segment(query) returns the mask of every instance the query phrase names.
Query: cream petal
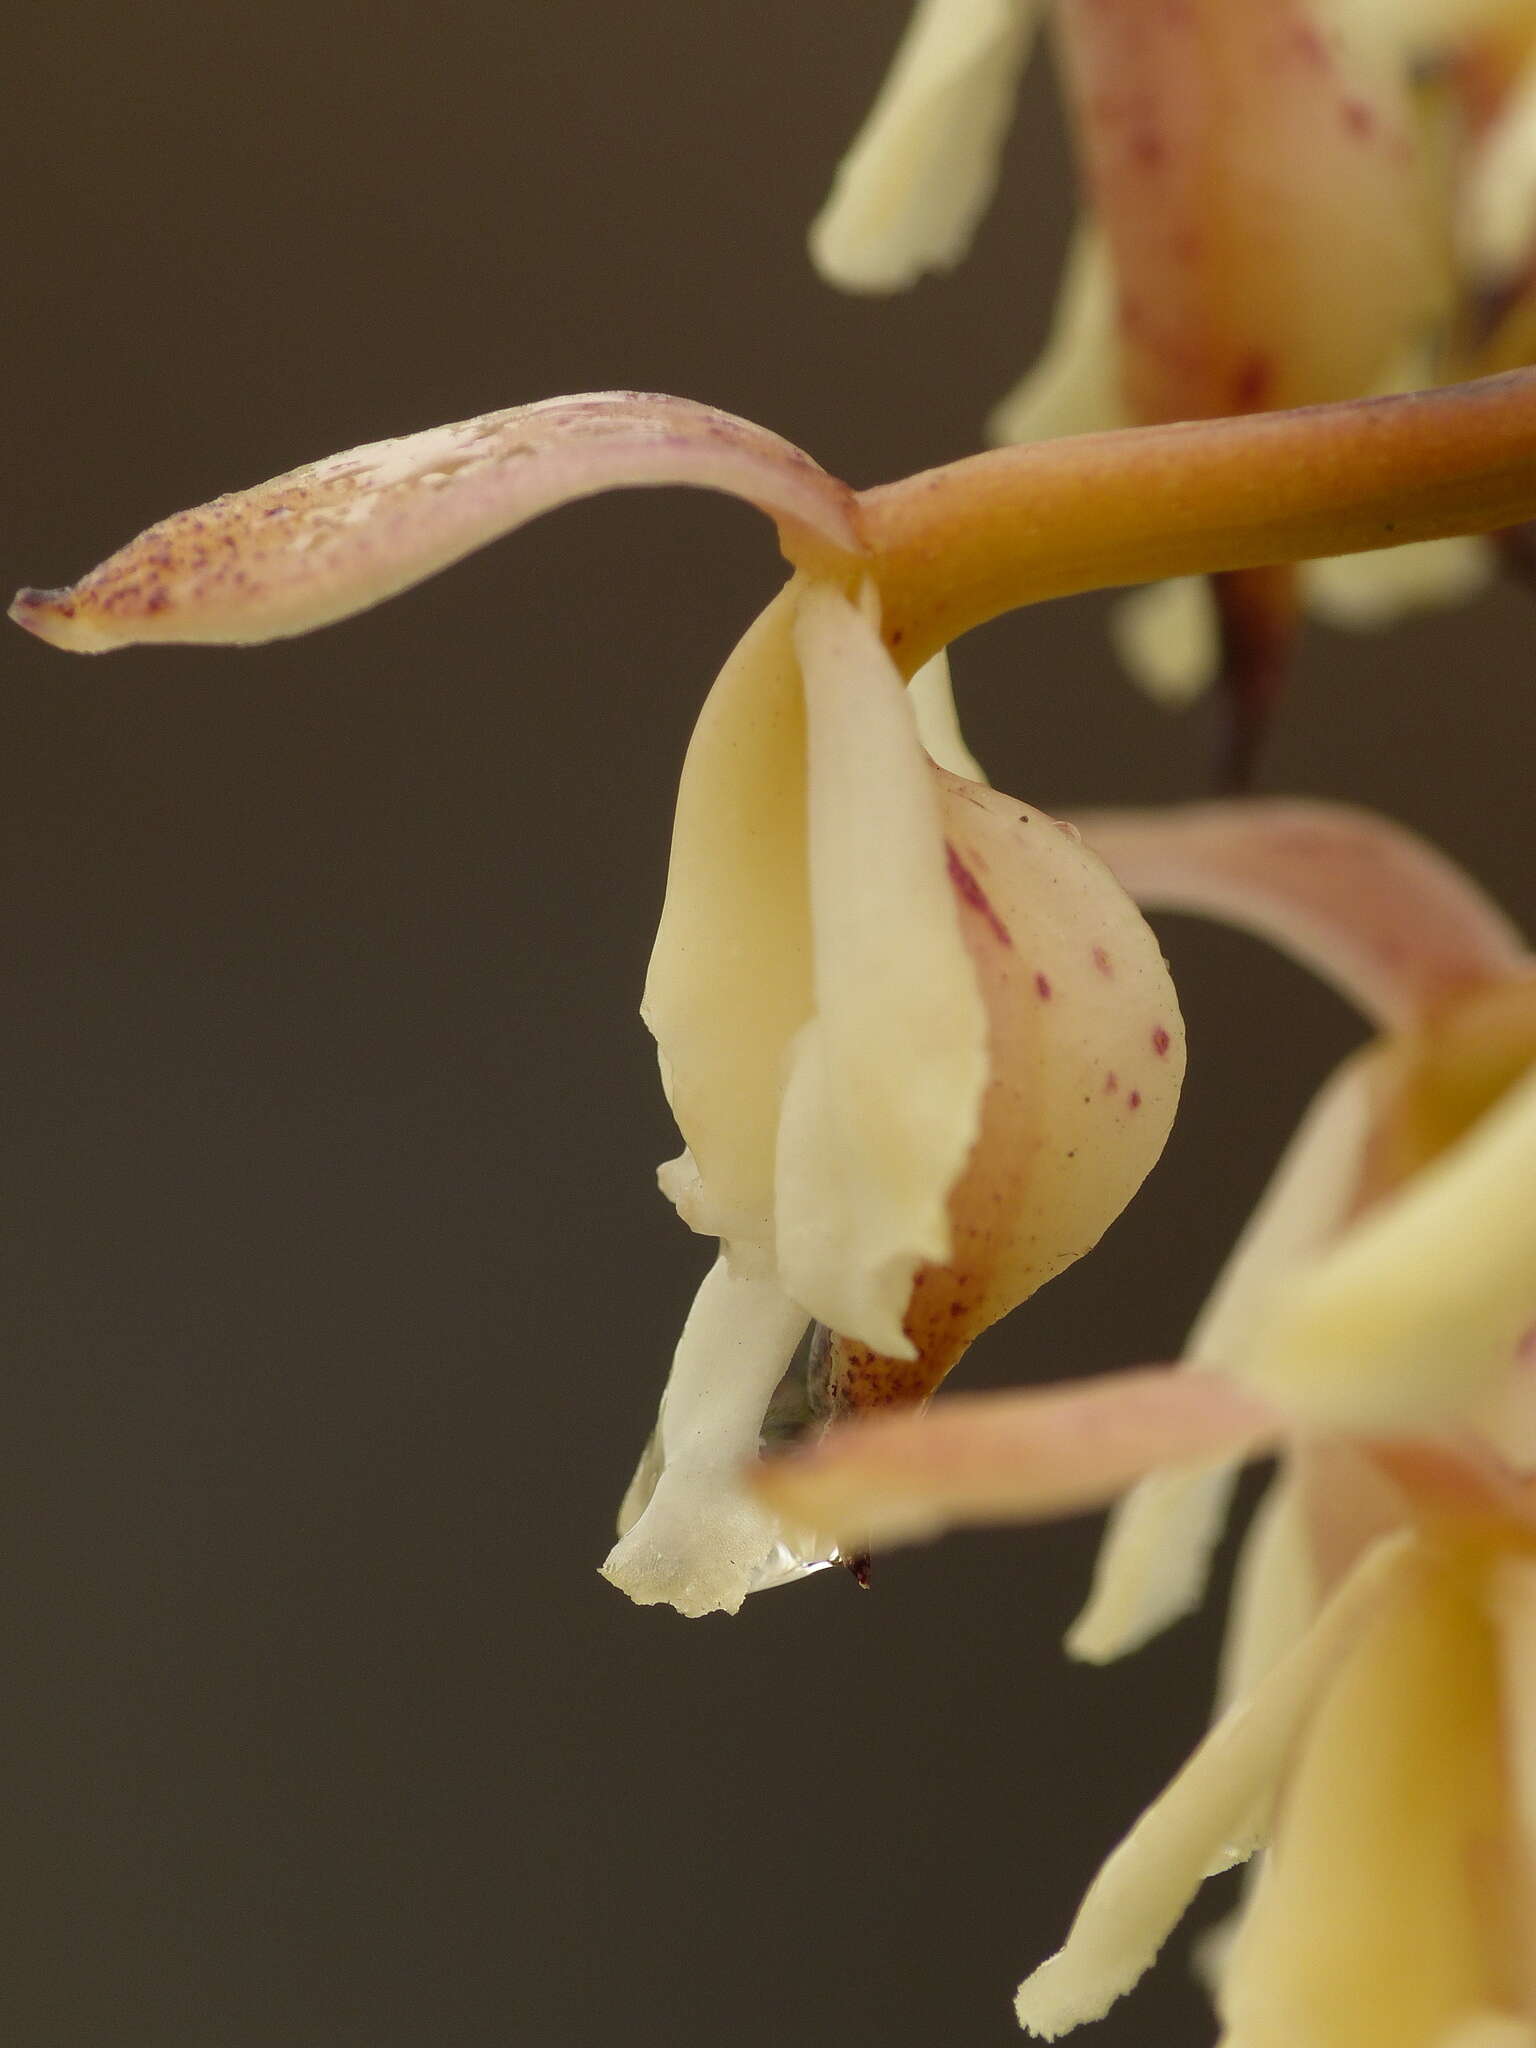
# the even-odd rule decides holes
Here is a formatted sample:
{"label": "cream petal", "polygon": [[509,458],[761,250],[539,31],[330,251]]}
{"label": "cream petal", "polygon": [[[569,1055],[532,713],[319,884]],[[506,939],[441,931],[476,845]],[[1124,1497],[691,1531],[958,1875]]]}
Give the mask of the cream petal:
{"label": "cream petal", "polygon": [[1101,1507],[1131,1480],[1164,1461],[1223,1452],[1246,1456],[1275,1442],[1280,1419],[1217,1374],[1161,1368],[1098,1376],[1080,1384],[959,1397],[926,1414],[886,1414],[835,1428],[818,1446],[773,1461],[758,1474],[758,1493],[792,1518],[829,1530],[849,1546],[907,1540],[963,1524],[1048,1518]]}
{"label": "cream petal", "polygon": [[860,552],[852,493],[790,444],[761,428],[694,401],[646,394],[606,393],[545,401],[346,451],[160,522],[67,590],[20,592],[10,616],[55,645],[89,653],[141,642],[255,643],[306,631],[360,612],[409,587],[546,511],[609,488],[692,484],[744,497],[792,533],[803,529],[850,553]]}
{"label": "cream petal", "polygon": [[1038,361],[992,412],[987,425],[988,439],[1001,445],[1021,443],[1131,424],[1120,392],[1120,356],[1114,279],[1105,238],[1091,220],[1078,228],[1069,250],[1049,338]]}
{"label": "cream petal", "polygon": [[774,1163],[781,1086],[790,1045],[812,1008],[810,911],[806,861],[805,722],[800,673],[792,638],[797,599],[792,586],[772,602],[733,653],[705,702],[691,740],[679,790],[665,901],[642,1001],[642,1016],[658,1043],[669,1102],[690,1152],[663,1169],[663,1186],[693,1229],[725,1238],[741,1258],[755,1245],[771,1263]]}
{"label": "cream petal", "polygon": [[917,670],[908,683],[908,693],[920,741],[929,758],[939,767],[966,780],[986,784],[989,780],[965,741],[955,704],[947,654],[941,652]]}
{"label": "cream petal", "polygon": [[1279,1299],[1244,1363],[1244,1379],[1305,1423],[1361,1431],[1419,1430],[1468,1412],[1513,1366],[1521,1340],[1536,1321],[1536,1077],[1535,1070],[1477,1122],[1468,1134],[1377,1205]]}
{"label": "cream petal", "polygon": [[1312,1720],[1286,1784],[1269,1865],[1241,1927],[1222,1982],[1223,2015],[1231,2048],[1267,2048],[1304,2041],[1311,2048],[1358,2048],[1363,2041],[1403,2048],[1432,2048],[1502,1999],[1499,1913],[1508,1895],[1493,1637],[1465,1572],[1422,1554],[1401,1595],[1355,1626],[1353,1643]]}
{"label": "cream petal", "polygon": [[626,1497],[622,1537],[602,1567],[603,1575],[638,1604],[669,1604],[687,1616],[736,1611],[786,1537],[782,1523],[747,1491],[742,1466],[756,1454],[764,1412],[806,1325],[805,1313],[770,1282],[733,1278],[722,1256],[707,1275],[685,1324],[660,1409],[657,1434]]}
{"label": "cream petal", "polygon": [[1460,197],[1459,223],[1462,254],[1478,284],[1497,288],[1521,276],[1530,264],[1536,239],[1536,64],[1527,64],[1467,167]]}
{"label": "cream petal", "polygon": [[935,770],[923,751],[903,684],[872,623],[829,585],[803,586],[795,635],[804,678],[808,742],[808,834],[814,965],[814,1014],[794,1044],[781,1110],[775,1186],[778,1266],[784,1288],[829,1327],[897,1358],[914,1355],[900,1325],[917,1265],[947,1257],[951,1235],[946,1202],[976,1138],[988,1070],[986,1013],[949,881]]}
{"label": "cream petal", "polygon": [[1531,1874],[1536,1877],[1536,1560],[1526,1553],[1512,1550],[1496,1559],[1489,1577],[1489,1606],[1497,1627],[1504,1720],[1504,1742],[1508,1762],[1513,1817]]}
{"label": "cream petal", "polygon": [[[1328,1082],[1308,1110],[1193,1328],[1187,1350],[1194,1361],[1241,1368],[1252,1342],[1291,1282],[1339,1228],[1354,1198],[1370,1127],[1380,1055],[1366,1053],[1345,1064]],[[1156,1472],[1134,1489],[1114,1511],[1097,1560],[1090,1598],[1066,1639],[1071,1655],[1103,1663],[1127,1653],[1199,1605],[1237,1474],[1236,1464],[1225,1461]]]}
{"label": "cream petal", "polygon": [[1394,823],[1360,808],[1301,800],[1278,799],[1190,805],[1167,810],[1094,813],[1078,820],[1086,838],[1143,908],[1205,915],[1266,938],[1329,982],[1374,1022],[1392,1029],[1412,1025],[1444,997],[1501,977],[1526,964],[1528,953],[1516,928],[1468,876],[1426,842]]}
{"label": "cream petal", "polygon": [[1300,572],[1306,611],[1328,625],[1348,631],[1377,631],[1420,613],[1452,608],[1478,595],[1493,581],[1497,562],[1487,542],[1479,536],[1457,536],[1348,556],[1327,557],[1304,564]]}
{"label": "cream petal", "polygon": [[1142,587],[1116,602],[1109,614],[1109,630],[1112,646],[1129,675],[1153,701],[1168,710],[1182,710],[1198,699],[1213,683],[1220,664],[1219,629],[1209,580],[1197,576],[1174,578]]}
{"label": "cream petal", "polygon": [[993,193],[1002,145],[1044,0],[920,0],[875,105],[837,172],[830,195],[810,232],[810,254],[824,278],[853,291],[880,292],[902,288],[929,270],[949,268],[963,256]]}
{"label": "cream petal", "polygon": [[1307,1525],[1307,1501],[1295,1471],[1282,1467],[1271,1483],[1247,1532],[1236,1572],[1217,1688],[1218,1706],[1222,1708],[1250,1695],[1310,1625],[1320,1603],[1320,1588]]}
{"label": "cream petal", "polygon": [[1064,1947],[1026,1979],[1017,1996],[1018,2017],[1027,2030],[1049,2039],[1100,2016],[1146,1972],[1204,1878],[1244,1852],[1243,1834],[1270,1798],[1309,1716],[1368,1620],[1402,1592],[1408,1577],[1412,1539],[1399,1536],[1378,1546],[1325,1607],[1307,1635],[1284,1657],[1252,1695],[1218,1721],[1177,1776],[1109,1858],[1085,1896]]}

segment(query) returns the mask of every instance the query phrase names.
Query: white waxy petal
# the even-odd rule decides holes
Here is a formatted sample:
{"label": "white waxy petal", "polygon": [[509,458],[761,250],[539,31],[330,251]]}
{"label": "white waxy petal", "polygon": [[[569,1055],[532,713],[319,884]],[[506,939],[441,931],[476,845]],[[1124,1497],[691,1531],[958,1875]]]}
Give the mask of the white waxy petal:
{"label": "white waxy petal", "polygon": [[141,642],[255,643],[304,632],[366,610],[548,510],[611,488],[689,484],[724,491],[753,502],[788,533],[803,529],[838,548],[859,553],[852,493],[791,444],[755,425],[693,401],[649,394],[603,393],[545,401],[349,450],[160,522],[67,590],[20,592],[10,616],[42,638],[74,651],[97,652]]}
{"label": "white waxy petal", "polygon": [[1287,1654],[1251,1696],[1221,1717],[1174,1780],[1106,1862],[1084,1899],[1064,1947],[1026,1979],[1017,1996],[1018,2017],[1027,2030],[1048,2039],[1102,2016],[1147,1970],[1204,1878],[1242,1852],[1244,1832],[1272,1794],[1312,1711],[1369,1618],[1403,1590],[1408,1576],[1411,1538],[1395,1538],[1379,1546],[1330,1601],[1304,1639]]}
{"label": "white waxy petal", "polygon": [[956,708],[947,653],[941,652],[917,670],[908,683],[908,693],[921,743],[932,762],[950,773],[970,781],[987,784],[988,778],[966,743]]}
{"label": "white waxy petal", "polygon": [[1438,1001],[1522,968],[1528,957],[1523,939],[1501,910],[1465,873],[1418,836],[1373,813],[1344,805],[1276,799],[1190,805],[1162,811],[1100,812],[1079,819],[1085,837],[1143,908],[1207,916],[1265,938],[1326,980],[1375,1023],[1390,1028],[1412,1027]]}
{"label": "white waxy petal", "polygon": [[988,439],[1006,445],[1129,425],[1120,385],[1120,351],[1114,279],[1103,234],[1090,222],[1077,230],[1070,248],[1049,337],[1040,358],[994,410],[987,424]]}
{"label": "white waxy petal", "polygon": [[[1347,1062],[1316,1097],[1244,1230],[1190,1336],[1190,1359],[1240,1370],[1250,1345],[1292,1280],[1340,1226],[1355,1195],[1371,1123],[1376,1058],[1368,1054]],[[1159,1471],[1143,1481],[1115,1509],[1099,1552],[1090,1599],[1066,1639],[1071,1655],[1098,1663],[1126,1654],[1200,1604],[1238,1470],[1231,1460]]]}
{"label": "white waxy petal", "polygon": [[1243,1364],[1244,1378],[1306,1424],[1350,1430],[1412,1431],[1468,1413],[1512,1367],[1523,1338],[1536,1321],[1536,1073],[1532,1072],[1452,1146],[1376,1206],[1334,1247],[1286,1290]]}
{"label": "white waxy petal", "polygon": [[1327,557],[1304,564],[1300,573],[1306,611],[1327,624],[1348,631],[1377,631],[1421,613],[1452,608],[1478,595],[1493,581],[1497,562],[1487,542],[1480,537],[1456,536],[1347,556]]}
{"label": "white waxy petal", "polygon": [[1113,605],[1109,619],[1110,643],[1133,681],[1163,709],[1178,711],[1195,702],[1213,683],[1220,663],[1219,630],[1209,580],[1195,576],[1169,579],[1136,590]]}
{"label": "white waxy petal", "polygon": [[804,677],[807,725],[808,834],[814,965],[814,1013],[794,1044],[782,1103],[776,1173],[777,1264],[783,1286],[829,1327],[901,1359],[914,1355],[901,1325],[916,1267],[949,1255],[947,1200],[976,1138],[988,1070],[986,1012],[949,880],[935,771],[923,750],[904,685],[874,628],[858,609],[827,585],[802,589],[795,637]]}
{"label": "white waxy petal", "polygon": [[783,1525],[745,1487],[742,1467],[756,1455],[764,1412],[805,1328],[805,1313],[770,1282],[734,1278],[722,1257],[707,1275],[685,1324],[661,1406],[657,1436],[625,1503],[626,1528],[602,1568],[604,1576],[638,1604],[669,1604],[687,1616],[737,1611],[785,1540]]}
{"label": "white waxy petal", "polygon": [[641,1014],[658,1042],[668,1097],[690,1154],[663,1169],[663,1186],[692,1229],[725,1238],[739,1260],[750,1262],[752,1246],[772,1265],[774,1163],[782,1082],[790,1044],[812,1008],[810,917],[806,856],[804,703],[792,634],[796,601],[792,586],[775,599],[734,651],[706,700],[690,743],[679,790],[665,902],[647,979]]}
{"label": "white waxy petal", "polygon": [[906,286],[928,270],[949,268],[962,257],[994,190],[1002,145],[1044,0],[920,0],[879,98],[837,172],[830,196],[810,232],[810,248],[818,269],[830,281],[855,291],[882,292]]}

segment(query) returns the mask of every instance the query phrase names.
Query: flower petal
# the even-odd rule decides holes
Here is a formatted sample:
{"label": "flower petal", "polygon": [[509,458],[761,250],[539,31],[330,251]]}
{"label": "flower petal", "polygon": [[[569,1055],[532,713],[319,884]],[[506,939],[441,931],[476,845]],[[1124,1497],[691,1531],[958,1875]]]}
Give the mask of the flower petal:
{"label": "flower petal", "polygon": [[805,531],[847,553],[860,551],[851,492],[796,448],[762,428],[693,401],[649,394],[605,393],[545,401],[346,451],[160,522],[67,590],[20,592],[10,616],[54,645],[91,653],[140,642],[255,643],[307,631],[378,604],[541,513],[597,492],[625,486],[689,484],[725,491],[753,502],[792,535]]}
{"label": "flower petal", "polygon": [[935,771],[922,748],[904,686],[873,625],[832,587],[812,584],[801,591],[795,637],[804,677],[808,742],[808,834],[814,965],[814,1015],[795,1042],[782,1103],[776,1175],[778,1268],[784,1288],[826,1325],[898,1358],[913,1356],[901,1323],[917,1264],[946,1258],[951,1244],[947,1200],[976,1138],[988,1070],[986,1013],[949,880]]}
{"label": "flower petal", "polygon": [[660,1410],[657,1438],[625,1503],[626,1527],[602,1568],[603,1575],[638,1604],[670,1604],[689,1617],[716,1611],[735,1613],[784,1538],[783,1526],[744,1487],[741,1466],[756,1453],[764,1412],[805,1328],[805,1313],[769,1282],[732,1277],[723,1256],[707,1274],[683,1329]]}
{"label": "flower petal", "polygon": [[1520,966],[1528,957],[1519,933],[1491,900],[1456,866],[1406,829],[1364,810],[1338,805],[1283,799],[1184,806],[1166,811],[1094,813],[1079,820],[1085,836],[1143,908],[1206,915],[1264,937],[1320,975],[1378,1024],[1393,1028],[1411,1025],[1443,997],[1498,978]]}
{"label": "flower petal", "polygon": [[1120,386],[1120,354],[1115,286],[1108,249],[1101,231],[1091,220],[1078,228],[1069,251],[1048,341],[1039,359],[994,411],[987,424],[988,439],[1005,445],[1130,425]]}
{"label": "flower petal", "polygon": [[1065,64],[1094,203],[1112,249],[1119,288],[1124,389],[1132,416],[1147,421],[1187,419],[1343,398],[1368,388],[1403,339],[1437,312],[1448,289],[1401,64],[1366,42],[1350,48],[1340,10],[1251,0],[1189,0],[1177,7],[1147,7],[1142,0],[1097,0],[1061,10]]}
{"label": "flower petal", "polygon": [[1334,627],[1351,631],[1376,631],[1418,614],[1454,607],[1476,596],[1492,582],[1496,571],[1495,555],[1485,540],[1471,536],[1453,536],[1445,539],[1417,542],[1357,555],[1326,557],[1304,564],[1301,573],[1305,607],[1313,616]]}
{"label": "flower petal", "polygon": [[809,233],[812,258],[825,278],[850,290],[881,293],[910,284],[926,270],[949,268],[962,257],[992,195],[1005,134],[1044,0],[920,0],[877,102],[837,172],[831,194]]}
{"label": "flower petal", "polygon": [[1242,1833],[1271,1796],[1301,1729],[1367,1620],[1404,1590],[1412,1553],[1410,1537],[1396,1537],[1378,1546],[1326,1606],[1306,1636],[1282,1659],[1253,1694],[1221,1717],[1177,1776],[1108,1859],[1083,1900],[1065,1946],[1024,1981],[1016,2007],[1025,2029],[1048,2039],[1102,2015],[1143,1975],[1205,1877],[1247,1854],[1254,1845]]}
{"label": "flower petal", "polygon": [[1479,288],[1495,289],[1521,276],[1528,269],[1536,240],[1536,62],[1527,64],[1475,152],[1462,184],[1458,223],[1463,256]]}
{"label": "flower petal", "polygon": [[[1355,1196],[1371,1126],[1380,1056],[1367,1052],[1344,1065],[1314,1100],[1237,1244],[1190,1336],[1188,1352],[1194,1362],[1241,1366],[1254,1339],[1292,1279],[1341,1226]],[[1101,1547],[1089,1600],[1066,1639],[1072,1656],[1103,1663],[1131,1651],[1199,1605],[1238,1469],[1232,1460],[1171,1469],[1152,1474],[1117,1506]]]}
{"label": "flower petal", "polygon": [[1131,678],[1158,704],[1168,710],[1182,710],[1199,698],[1213,682],[1220,665],[1219,625],[1209,580],[1203,577],[1179,577],[1144,586],[1116,602],[1109,615],[1111,644]]}
{"label": "flower petal", "polygon": [[810,909],[806,854],[805,717],[799,665],[792,638],[798,598],[793,584],[772,602],[735,649],[706,700],[691,739],[679,789],[666,896],[642,1001],[642,1016],[657,1040],[666,1092],[692,1160],[667,1169],[665,1188],[692,1229],[724,1238],[740,1259],[756,1248],[760,1271],[773,1268],[774,1171],[781,1089],[790,1043],[812,1011]]}
{"label": "flower petal", "polygon": [[1467,1135],[1373,1207],[1343,1239],[1284,1293],[1244,1363],[1244,1378],[1306,1423],[1364,1431],[1418,1430],[1467,1413],[1512,1369],[1522,1338],[1536,1323],[1536,1094],[1535,1070],[1481,1118]]}
{"label": "flower petal", "polygon": [[1423,1553],[1403,1596],[1366,1619],[1309,1727],[1279,1810],[1271,1859],[1240,1929],[1222,1983],[1223,2016],[1232,2045],[1306,2041],[1310,2048],[1349,2048],[1368,2040],[1404,2048],[1438,2048],[1455,2027],[1494,2004],[1524,1943],[1522,1928],[1505,1954],[1501,1910],[1515,1920],[1508,1863],[1493,1635],[1466,1567],[1438,1565]]}
{"label": "flower petal", "polygon": [[1215,1373],[1152,1368],[1020,1392],[961,1396],[924,1415],[882,1415],[837,1427],[815,1447],[773,1460],[757,1474],[757,1493],[789,1516],[835,1533],[847,1546],[908,1540],[967,1523],[1042,1519],[1099,1508],[1142,1473],[1164,1461],[1223,1454],[1246,1456],[1274,1441],[1281,1425],[1274,1413]]}
{"label": "flower petal", "polygon": [[947,654],[941,652],[919,668],[908,683],[908,693],[920,741],[929,758],[938,766],[963,779],[986,785],[988,778],[967,745],[957,714]]}

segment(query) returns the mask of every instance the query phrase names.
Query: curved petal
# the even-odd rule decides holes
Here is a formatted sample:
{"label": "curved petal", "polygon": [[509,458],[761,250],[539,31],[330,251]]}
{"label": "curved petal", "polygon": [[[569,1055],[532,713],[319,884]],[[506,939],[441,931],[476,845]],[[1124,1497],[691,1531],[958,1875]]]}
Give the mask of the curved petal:
{"label": "curved petal", "polygon": [[1458,220],[1463,255],[1479,287],[1494,289],[1518,278],[1529,268],[1536,236],[1536,63],[1528,63],[1474,154],[1462,186]]}
{"label": "curved petal", "polygon": [[[1227,1363],[1240,1369],[1255,1336],[1294,1277],[1340,1227],[1355,1197],[1370,1131],[1381,1055],[1367,1052],[1345,1064],[1314,1100],[1237,1244],[1191,1334],[1188,1353],[1196,1362]],[[1066,1639],[1070,1654],[1101,1663],[1127,1653],[1199,1605],[1238,1471],[1232,1460],[1155,1472],[1123,1500],[1114,1512],[1098,1556],[1090,1598]]]}
{"label": "curved petal", "polygon": [[1326,1606],[1312,1627],[1247,1700],[1228,1710],[1102,1868],[1085,1897],[1064,1947],[1026,1979],[1017,1996],[1017,2015],[1027,2030],[1048,2039],[1101,2017],[1147,1970],[1204,1878],[1252,1852],[1244,1833],[1269,1802],[1304,1724],[1368,1620],[1405,1590],[1412,1564],[1412,1539],[1403,1535],[1380,1544]]}
{"label": "curved petal", "polygon": [[1038,360],[991,414],[987,427],[988,439],[1005,445],[1130,425],[1120,388],[1120,354],[1114,278],[1104,235],[1091,220],[1079,227],[1070,247],[1048,340]]}
{"label": "curved petal", "polygon": [[1428,1007],[1449,995],[1509,973],[1528,959],[1521,936],[1494,903],[1460,870],[1423,840],[1385,819],[1352,806],[1281,799],[1184,806],[1167,811],[1097,812],[1079,820],[1086,837],[1142,907],[1210,916],[1268,939],[1328,981],[1376,1023],[1392,1029],[1416,1023]]}
{"label": "curved petal", "polygon": [[904,685],[874,626],[830,585],[803,586],[795,635],[805,685],[814,1013],[792,1050],[781,1113],[776,1173],[777,1264],[782,1283],[817,1319],[894,1357],[913,1356],[901,1323],[918,1263],[949,1256],[948,1198],[977,1136],[988,1069],[986,1012],[949,879],[935,770],[922,749]]}
{"label": "curved petal", "polygon": [[1282,1425],[1275,1413],[1215,1373],[1153,1368],[1095,1377],[1080,1384],[958,1397],[926,1415],[889,1415],[860,1420],[835,1429],[816,1446],[770,1462],[757,1476],[757,1492],[788,1516],[834,1533],[847,1545],[911,1540],[955,1525],[1050,1518],[1100,1507],[1135,1478],[1164,1461],[1222,1454],[1247,1456],[1275,1441]]}
{"label": "curved petal", "polygon": [[706,1277],[684,1326],[659,1415],[657,1438],[626,1501],[624,1531],[602,1568],[603,1575],[638,1604],[670,1604],[689,1617],[717,1611],[736,1612],[783,1539],[782,1524],[748,1493],[741,1476],[742,1464],[756,1452],[764,1412],[805,1328],[805,1314],[769,1282],[735,1278],[721,1257]]}
{"label": "curved petal", "polygon": [[1278,1302],[1244,1364],[1244,1377],[1302,1421],[1347,1429],[1413,1431],[1469,1412],[1511,1368],[1536,1314],[1536,1071],[1532,1071],[1475,1124],[1469,1133],[1374,1207],[1334,1248],[1295,1281]]}
{"label": "curved petal", "polygon": [[853,291],[884,292],[910,284],[926,270],[949,268],[962,257],[991,198],[1004,138],[1044,0],[920,0],[878,100],[837,172],[830,196],[810,231],[811,255],[824,278]]}
{"label": "curved petal", "polygon": [[368,609],[546,511],[600,491],[638,485],[694,485],[726,491],[758,506],[792,535],[803,530],[842,551],[860,552],[852,493],[796,448],[762,428],[693,401],[649,394],[605,393],[545,401],[346,451],[157,523],[67,590],[20,592],[10,616],[44,639],[74,651],[97,652],[141,642],[255,643],[300,633]]}
{"label": "curved petal", "polygon": [[960,778],[985,785],[989,780],[967,745],[957,714],[947,654],[942,652],[921,666],[908,682],[908,693],[920,741],[929,758],[938,766]]}
{"label": "curved petal", "polygon": [[764,1271],[773,1265],[774,1164],[781,1092],[790,1043],[812,1010],[810,906],[806,853],[805,720],[800,670],[792,639],[798,591],[793,583],[774,600],[744,636],[709,693],[691,738],[678,796],[664,906],[640,1010],[658,1045],[667,1095],[690,1155],[664,1169],[664,1188],[692,1229],[724,1238],[735,1256]]}

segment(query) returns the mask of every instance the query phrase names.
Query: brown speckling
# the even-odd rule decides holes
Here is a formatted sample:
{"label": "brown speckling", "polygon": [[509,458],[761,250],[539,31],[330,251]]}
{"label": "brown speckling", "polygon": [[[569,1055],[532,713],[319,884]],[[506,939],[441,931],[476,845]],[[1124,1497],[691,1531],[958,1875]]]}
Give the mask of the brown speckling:
{"label": "brown speckling", "polygon": [[1092,957],[1095,968],[1101,974],[1112,979],[1114,972],[1113,961],[1105,949],[1099,945],[1095,945],[1092,950]]}

